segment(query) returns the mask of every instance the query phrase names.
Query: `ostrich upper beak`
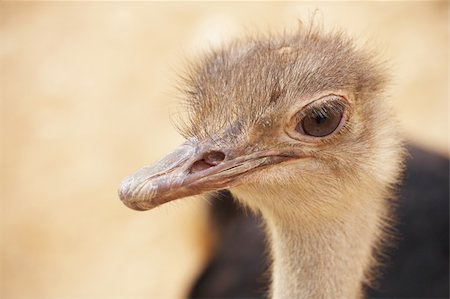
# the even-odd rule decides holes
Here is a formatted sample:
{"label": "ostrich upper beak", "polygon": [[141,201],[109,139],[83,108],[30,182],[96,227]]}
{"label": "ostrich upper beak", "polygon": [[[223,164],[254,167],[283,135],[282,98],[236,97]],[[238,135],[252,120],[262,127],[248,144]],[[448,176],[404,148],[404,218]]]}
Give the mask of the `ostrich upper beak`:
{"label": "ostrich upper beak", "polygon": [[291,151],[268,150],[255,152],[248,154],[238,154],[244,151],[235,148],[219,149],[212,143],[194,143],[186,142],[162,159],[152,165],[144,167],[125,178],[122,182],[119,189],[119,196],[125,205],[136,210],[147,210],[176,199],[232,187],[241,184],[246,175],[262,168],[296,158],[297,156]]}

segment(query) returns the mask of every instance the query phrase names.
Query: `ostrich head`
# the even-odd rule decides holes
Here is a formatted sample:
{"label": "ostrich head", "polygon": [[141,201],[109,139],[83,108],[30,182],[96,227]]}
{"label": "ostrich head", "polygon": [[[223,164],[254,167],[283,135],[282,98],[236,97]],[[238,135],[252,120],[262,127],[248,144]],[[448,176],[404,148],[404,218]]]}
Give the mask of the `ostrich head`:
{"label": "ostrich head", "polygon": [[252,208],[285,217],[297,210],[307,211],[304,217],[314,217],[331,210],[336,194],[358,195],[362,192],[386,192],[397,177],[400,159],[399,142],[392,116],[384,101],[383,89],[386,79],[383,70],[370,54],[355,47],[351,40],[339,33],[324,34],[312,29],[290,34],[244,39],[208,54],[191,67],[185,77],[182,88],[190,116],[181,129],[187,141],[165,158],[148,167],[144,167],[124,180],[119,191],[120,197],[128,207],[138,210],[146,210],[178,198],[228,189],[240,200]]}
{"label": "ostrich head", "polygon": [[344,35],[337,33],[322,33],[313,29],[277,36],[256,37],[238,41],[205,56],[189,68],[182,87],[187,104],[189,117],[182,127],[186,142],[166,157],[152,165],[139,170],[124,180],[119,191],[120,198],[129,207],[138,210],[147,210],[175,199],[227,189],[243,204],[261,213],[268,229],[273,257],[272,286],[273,298],[357,298],[361,296],[363,283],[370,281],[369,271],[375,260],[373,252],[379,243],[389,214],[389,194],[400,173],[402,157],[402,149],[395,122],[383,95],[386,79],[383,69],[369,52],[359,49]]}

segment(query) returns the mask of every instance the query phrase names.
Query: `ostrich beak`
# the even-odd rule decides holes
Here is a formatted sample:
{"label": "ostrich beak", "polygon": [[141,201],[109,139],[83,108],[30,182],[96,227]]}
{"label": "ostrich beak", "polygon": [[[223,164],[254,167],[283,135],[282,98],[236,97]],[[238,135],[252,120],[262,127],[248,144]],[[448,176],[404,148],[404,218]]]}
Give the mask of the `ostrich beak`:
{"label": "ostrich beak", "polygon": [[239,155],[242,150],[234,149],[218,150],[216,145],[210,144],[194,144],[187,142],[180,146],[167,156],[152,165],[144,167],[124,179],[119,187],[119,196],[125,205],[136,210],[148,210],[175,199],[228,188],[236,186],[243,182],[243,178],[248,174],[269,166],[293,159],[297,157],[292,151],[285,151],[269,150]]}

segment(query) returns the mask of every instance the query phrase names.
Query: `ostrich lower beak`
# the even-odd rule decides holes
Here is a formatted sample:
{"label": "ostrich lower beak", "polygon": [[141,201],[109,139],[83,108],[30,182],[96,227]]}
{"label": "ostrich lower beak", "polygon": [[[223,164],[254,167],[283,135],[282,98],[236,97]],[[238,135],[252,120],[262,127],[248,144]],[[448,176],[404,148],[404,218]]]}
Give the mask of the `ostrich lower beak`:
{"label": "ostrich lower beak", "polygon": [[294,153],[287,151],[268,150],[237,156],[235,151],[229,149],[225,151],[217,150],[213,145],[194,145],[186,142],[164,158],[152,165],[144,167],[124,179],[119,187],[119,196],[125,205],[136,210],[148,210],[170,201],[180,198],[233,187],[242,183],[244,177],[248,174],[266,167],[296,158]]}

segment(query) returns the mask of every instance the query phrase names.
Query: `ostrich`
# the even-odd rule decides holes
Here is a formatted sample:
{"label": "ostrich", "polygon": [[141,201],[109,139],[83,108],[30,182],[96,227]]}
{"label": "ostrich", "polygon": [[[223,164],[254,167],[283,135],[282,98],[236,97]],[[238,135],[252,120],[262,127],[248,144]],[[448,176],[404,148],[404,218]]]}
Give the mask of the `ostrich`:
{"label": "ostrich", "polygon": [[123,180],[119,190],[119,195],[124,204],[135,210],[148,210],[173,200],[195,195],[212,196],[221,190],[228,189],[237,201],[261,215],[264,220],[271,252],[272,266],[271,297],[277,299],[308,298],[359,298],[363,296],[363,286],[371,282],[378,250],[389,226],[392,191],[401,173],[403,155],[402,142],[397,132],[395,119],[385,100],[384,90],[387,79],[384,69],[371,53],[356,47],[350,38],[339,32],[323,32],[311,26],[280,35],[254,36],[238,40],[208,54],[191,66],[184,77],[183,90],[189,113],[180,130],[187,141],[154,165],[140,169]]}

